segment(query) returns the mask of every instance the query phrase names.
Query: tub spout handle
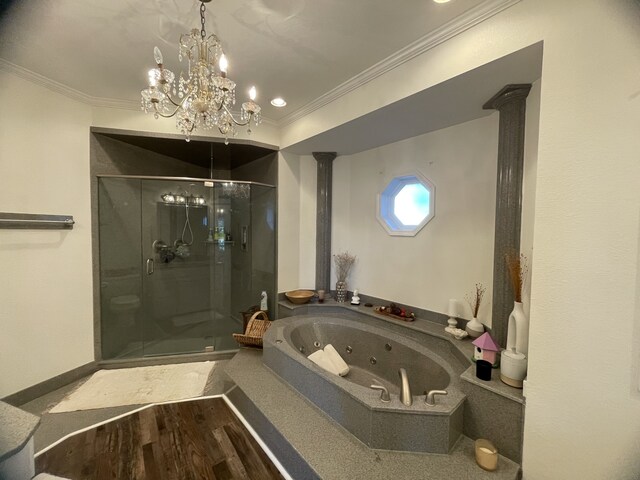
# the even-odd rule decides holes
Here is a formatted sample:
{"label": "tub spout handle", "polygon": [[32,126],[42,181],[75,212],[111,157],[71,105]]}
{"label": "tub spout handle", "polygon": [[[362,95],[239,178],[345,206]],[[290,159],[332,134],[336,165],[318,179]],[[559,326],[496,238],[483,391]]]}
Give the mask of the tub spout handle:
{"label": "tub spout handle", "polygon": [[390,395],[386,387],[379,385],[374,384],[369,387],[375,390],[380,390],[381,394],[380,396],[380,400],[385,403],[390,402]]}
{"label": "tub spout handle", "polygon": [[446,395],[449,393],[445,390],[432,390],[427,393],[427,394],[425,398],[425,403],[429,406],[435,406],[436,404],[435,400],[437,395]]}
{"label": "tub spout handle", "polygon": [[402,403],[406,406],[412,406],[412,396],[411,392],[407,373],[405,368],[400,368],[398,372],[401,379],[401,388],[400,399]]}

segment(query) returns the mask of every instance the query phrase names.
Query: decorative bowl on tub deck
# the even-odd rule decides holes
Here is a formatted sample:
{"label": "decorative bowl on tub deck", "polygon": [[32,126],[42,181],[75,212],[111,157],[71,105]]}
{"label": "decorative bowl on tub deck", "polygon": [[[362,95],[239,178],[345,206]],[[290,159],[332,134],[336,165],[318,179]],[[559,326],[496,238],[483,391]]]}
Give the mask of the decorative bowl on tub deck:
{"label": "decorative bowl on tub deck", "polygon": [[[264,337],[263,363],[352,434],[371,448],[413,452],[448,453],[462,433],[464,395],[461,390],[459,376],[466,367],[452,354],[448,340],[426,335],[420,342],[389,327],[387,321],[354,313],[349,315],[342,314],[306,315],[291,317],[275,321]],[[310,361],[307,356],[331,343],[349,366],[350,371],[344,378],[331,374]],[[406,369],[413,401],[410,407],[400,401],[400,369]],[[448,395],[438,397],[434,407],[425,403],[425,393],[432,390],[447,390]],[[371,386],[384,386],[390,394],[390,402],[382,402],[380,390]]]}
{"label": "decorative bowl on tub deck", "polygon": [[298,289],[290,292],[286,292],[285,295],[289,301],[295,304],[304,304],[310,301],[310,299],[314,297],[315,292],[311,290]]}

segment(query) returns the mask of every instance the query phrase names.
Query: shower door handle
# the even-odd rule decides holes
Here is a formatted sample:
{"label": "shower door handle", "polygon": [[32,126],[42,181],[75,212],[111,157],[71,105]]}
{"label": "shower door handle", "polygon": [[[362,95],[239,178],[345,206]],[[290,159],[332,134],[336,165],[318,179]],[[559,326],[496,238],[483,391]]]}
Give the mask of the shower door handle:
{"label": "shower door handle", "polygon": [[154,273],[154,261],[152,258],[148,258],[146,261],[146,271],[147,275],[150,275]]}
{"label": "shower door handle", "polygon": [[248,226],[242,226],[241,229],[241,250],[243,251],[247,251],[248,249]]}

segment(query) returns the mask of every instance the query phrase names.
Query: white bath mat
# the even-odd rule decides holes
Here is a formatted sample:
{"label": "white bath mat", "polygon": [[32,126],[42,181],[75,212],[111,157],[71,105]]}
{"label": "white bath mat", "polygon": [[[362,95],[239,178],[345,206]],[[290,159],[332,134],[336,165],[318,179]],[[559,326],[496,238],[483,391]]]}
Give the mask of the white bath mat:
{"label": "white bath mat", "polygon": [[134,405],[165,402],[202,396],[210,373],[215,366],[215,362],[189,363],[109,370],[101,370],[92,375],[92,377],[70,394],[49,412],[56,413],[103,408],[127,405]]}

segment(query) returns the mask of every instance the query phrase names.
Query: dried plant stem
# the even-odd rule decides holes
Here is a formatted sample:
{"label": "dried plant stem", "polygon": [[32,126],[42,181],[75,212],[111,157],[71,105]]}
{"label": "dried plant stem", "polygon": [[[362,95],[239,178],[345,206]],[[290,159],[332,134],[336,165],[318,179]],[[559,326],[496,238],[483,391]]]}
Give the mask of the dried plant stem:
{"label": "dried plant stem", "polygon": [[356,260],[356,256],[352,255],[347,252],[342,252],[344,253],[334,254],[334,262],[336,267],[336,271],[337,281],[341,282],[345,282],[349,274],[352,267]]}
{"label": "dried plant stem", "polygon": [[483,297],[485,293],[486,289],[481,283],[476,284],[476,288],[474,293],[465,297],[471,309],[474,318],[477,318],[479,310]]}
{"label": "dried plant stem", "polygon": [[515,301],[521,303],[522,301],[522,292],[528,270],[528,262],[527,257],[523,254],[519,254],[515,252],[510,252],[505,255],[505,259],[514,295]]}

